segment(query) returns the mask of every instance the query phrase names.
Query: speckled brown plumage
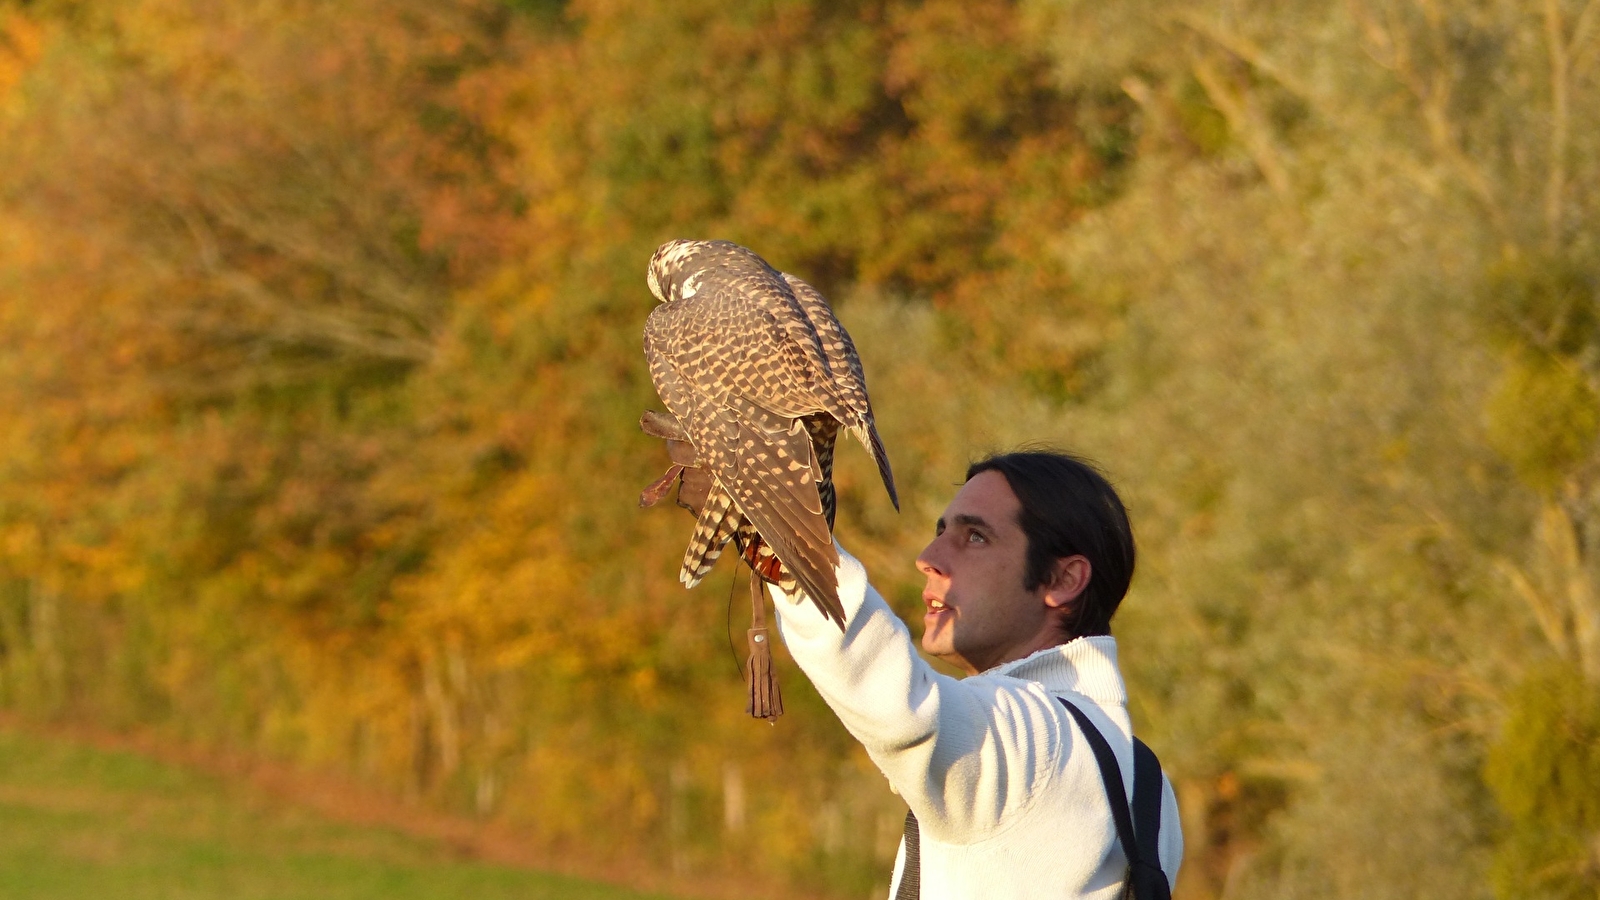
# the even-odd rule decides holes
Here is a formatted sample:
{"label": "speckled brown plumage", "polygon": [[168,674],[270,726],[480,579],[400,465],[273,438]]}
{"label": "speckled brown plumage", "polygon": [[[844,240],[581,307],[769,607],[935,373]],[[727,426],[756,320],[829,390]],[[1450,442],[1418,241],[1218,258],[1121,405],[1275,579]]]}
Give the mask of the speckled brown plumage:
{"label": "speckled brown plumage", "polygon": [[779,272],[747,248],[725,241],[672,241],[653,255],[646,280],[660,303],[647,320],[644,343],[653,383],[714,480],[684,558],[679,579],[691,587],[709,572],[729,540],[734,538],[752,568],[789,590],[799,586],[835,623],[843,624],[834,571],[839,561],[830,534],[837,510],[832,477],[833,449],[841,427],[855,435],[872,454],[892,501],[899,506],[887,457],[876,430],[859,359],[849,336],[819,293],[804,282]]}

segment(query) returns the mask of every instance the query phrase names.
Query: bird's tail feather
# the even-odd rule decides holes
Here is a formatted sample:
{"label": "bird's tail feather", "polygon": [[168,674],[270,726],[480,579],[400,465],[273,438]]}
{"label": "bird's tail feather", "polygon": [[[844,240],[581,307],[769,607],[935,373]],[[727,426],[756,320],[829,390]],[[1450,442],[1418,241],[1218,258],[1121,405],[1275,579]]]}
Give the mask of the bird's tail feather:
{"label": "bird's tail feather", "polygon": [[680,571],[680,581],[690,588],[696,586],[704,576],[711,571],[738,524],[739,515],[733,508],[732,499],[726,491],[714,490],[707,498],[686,551]]}
{"label": "bird's tail feather", "polygon": [[881,478],[896,512],[900,509],[896,488],[888,456],[872,420],[869,418],[851,427],[851,431],[869,452],[877,466]]}

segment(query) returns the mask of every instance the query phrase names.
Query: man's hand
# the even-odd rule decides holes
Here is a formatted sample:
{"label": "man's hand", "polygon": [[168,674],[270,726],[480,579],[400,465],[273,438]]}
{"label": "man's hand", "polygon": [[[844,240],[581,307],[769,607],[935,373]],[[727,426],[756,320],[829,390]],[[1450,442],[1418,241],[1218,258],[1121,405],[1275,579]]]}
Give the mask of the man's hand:
{"label": "man's hand", "polygon": [[646,434],[666,440],[668,454],[672,464],[661,478],[647,486],[640,496],[640,508],[656,505],[671,489],[675,480],[679,486],[676,504],[698,516],[712,488],[711,476],[700,465],[693,446],[678,420],[670,414],[651,410],[644,413],[639,423]]}

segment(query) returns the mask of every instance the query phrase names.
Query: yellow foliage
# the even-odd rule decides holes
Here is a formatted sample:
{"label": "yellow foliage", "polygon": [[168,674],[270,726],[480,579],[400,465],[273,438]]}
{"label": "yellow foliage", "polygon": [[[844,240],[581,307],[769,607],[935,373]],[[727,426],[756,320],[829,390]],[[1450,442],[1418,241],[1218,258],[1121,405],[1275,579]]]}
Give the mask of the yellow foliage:
{"label": "yellow foliage", "polygon": [[20,85],[31,69],[43,54],[48,40],[45,26],[16,9],[9,8],[0,10],[0,113],[8,108],[8,95]]}

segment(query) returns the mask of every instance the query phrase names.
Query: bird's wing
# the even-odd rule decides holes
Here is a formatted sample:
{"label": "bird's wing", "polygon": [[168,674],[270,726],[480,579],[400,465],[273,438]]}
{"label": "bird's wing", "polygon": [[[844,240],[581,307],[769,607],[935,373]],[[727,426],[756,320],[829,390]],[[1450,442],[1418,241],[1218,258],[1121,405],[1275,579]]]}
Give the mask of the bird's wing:
{"label": "bird's wing", "polygon": [[858,414],[870,413],[870,404],[866,391],[863,369],[850,336],[838,320],[825,298],[811,285],[787,273],[780,273],[810,325],[818,336],[825,362],[825,370],[835,390],[849,409]]}
{"label": "bird's wing", "polygon": [[786,289],[777,301],[740,293],[752,289],[751,278],[708,279],[695,296],[657,307],[646,323],[645,345],[653,380],[664,402],[682,424],[703,463],[803,588],[835,621],[843,621],[836,588],[837,554],[818,493],[818,466],[810,438],[798,416],[823,411],[811,388],[816,379],[803,347],[796,347],[774,306],[796,303]]}
{"label": "bird's wing", "polygon": [[[694,386],[683,378],[676,363],[676,358],[679,354],[680,334],[683,328],[675,311],[665,304],[657,307],[647,319],[644,335],[644,347],[651,379],[661,399],[687,433],[687,417],[693,414],[696,406],[696,392]],[[694,443],[692,433],[689,440]]]}
{"label": "bird's wing", "polygon": [[875,421],[865,384],[864,370],[852,340],[821,293],[807,283],[786,273],[780,273],[818,336],[826,359],[833,390],[850,412],[849,418],[839,418],[868,450],[877,466],[882,480],[895,508],[899,509],[896,487],[887,454],[875,426]]}
{"label": "bird's wing", "polygon": [[728,265],[702,274],[702,289],[695,302],[727,310],[730,342],[749,364],[736,367],[734,386],[747,397],[780,414],[796,417],[824,411],[843,421],[849,414],[848,404],[837,393],[823,337],[782,274],[756,259],[745,265]]}
{"label": "bird's wing", "polygon": [[824,513],[830,528],[834,527],[837,510],[837,497],[833,477],[833,465],[838,433],[842,425],[831,416],[824,414],[805,416],[802,420],[809,434],[816,456],[819,493]]}
{"label": "bird's wing", "polygon": [[732,496],[735,503],[803,589],[829,618],[842,625],[844,613],[837,597],[836,569],[840,562],[821,503],[817,486],[817,461],[806,429],[802,421],[775,414],[739,397],[732,406],[720,411],[720,429],[736,443],[736,463],[718,467],[717,477]]}

